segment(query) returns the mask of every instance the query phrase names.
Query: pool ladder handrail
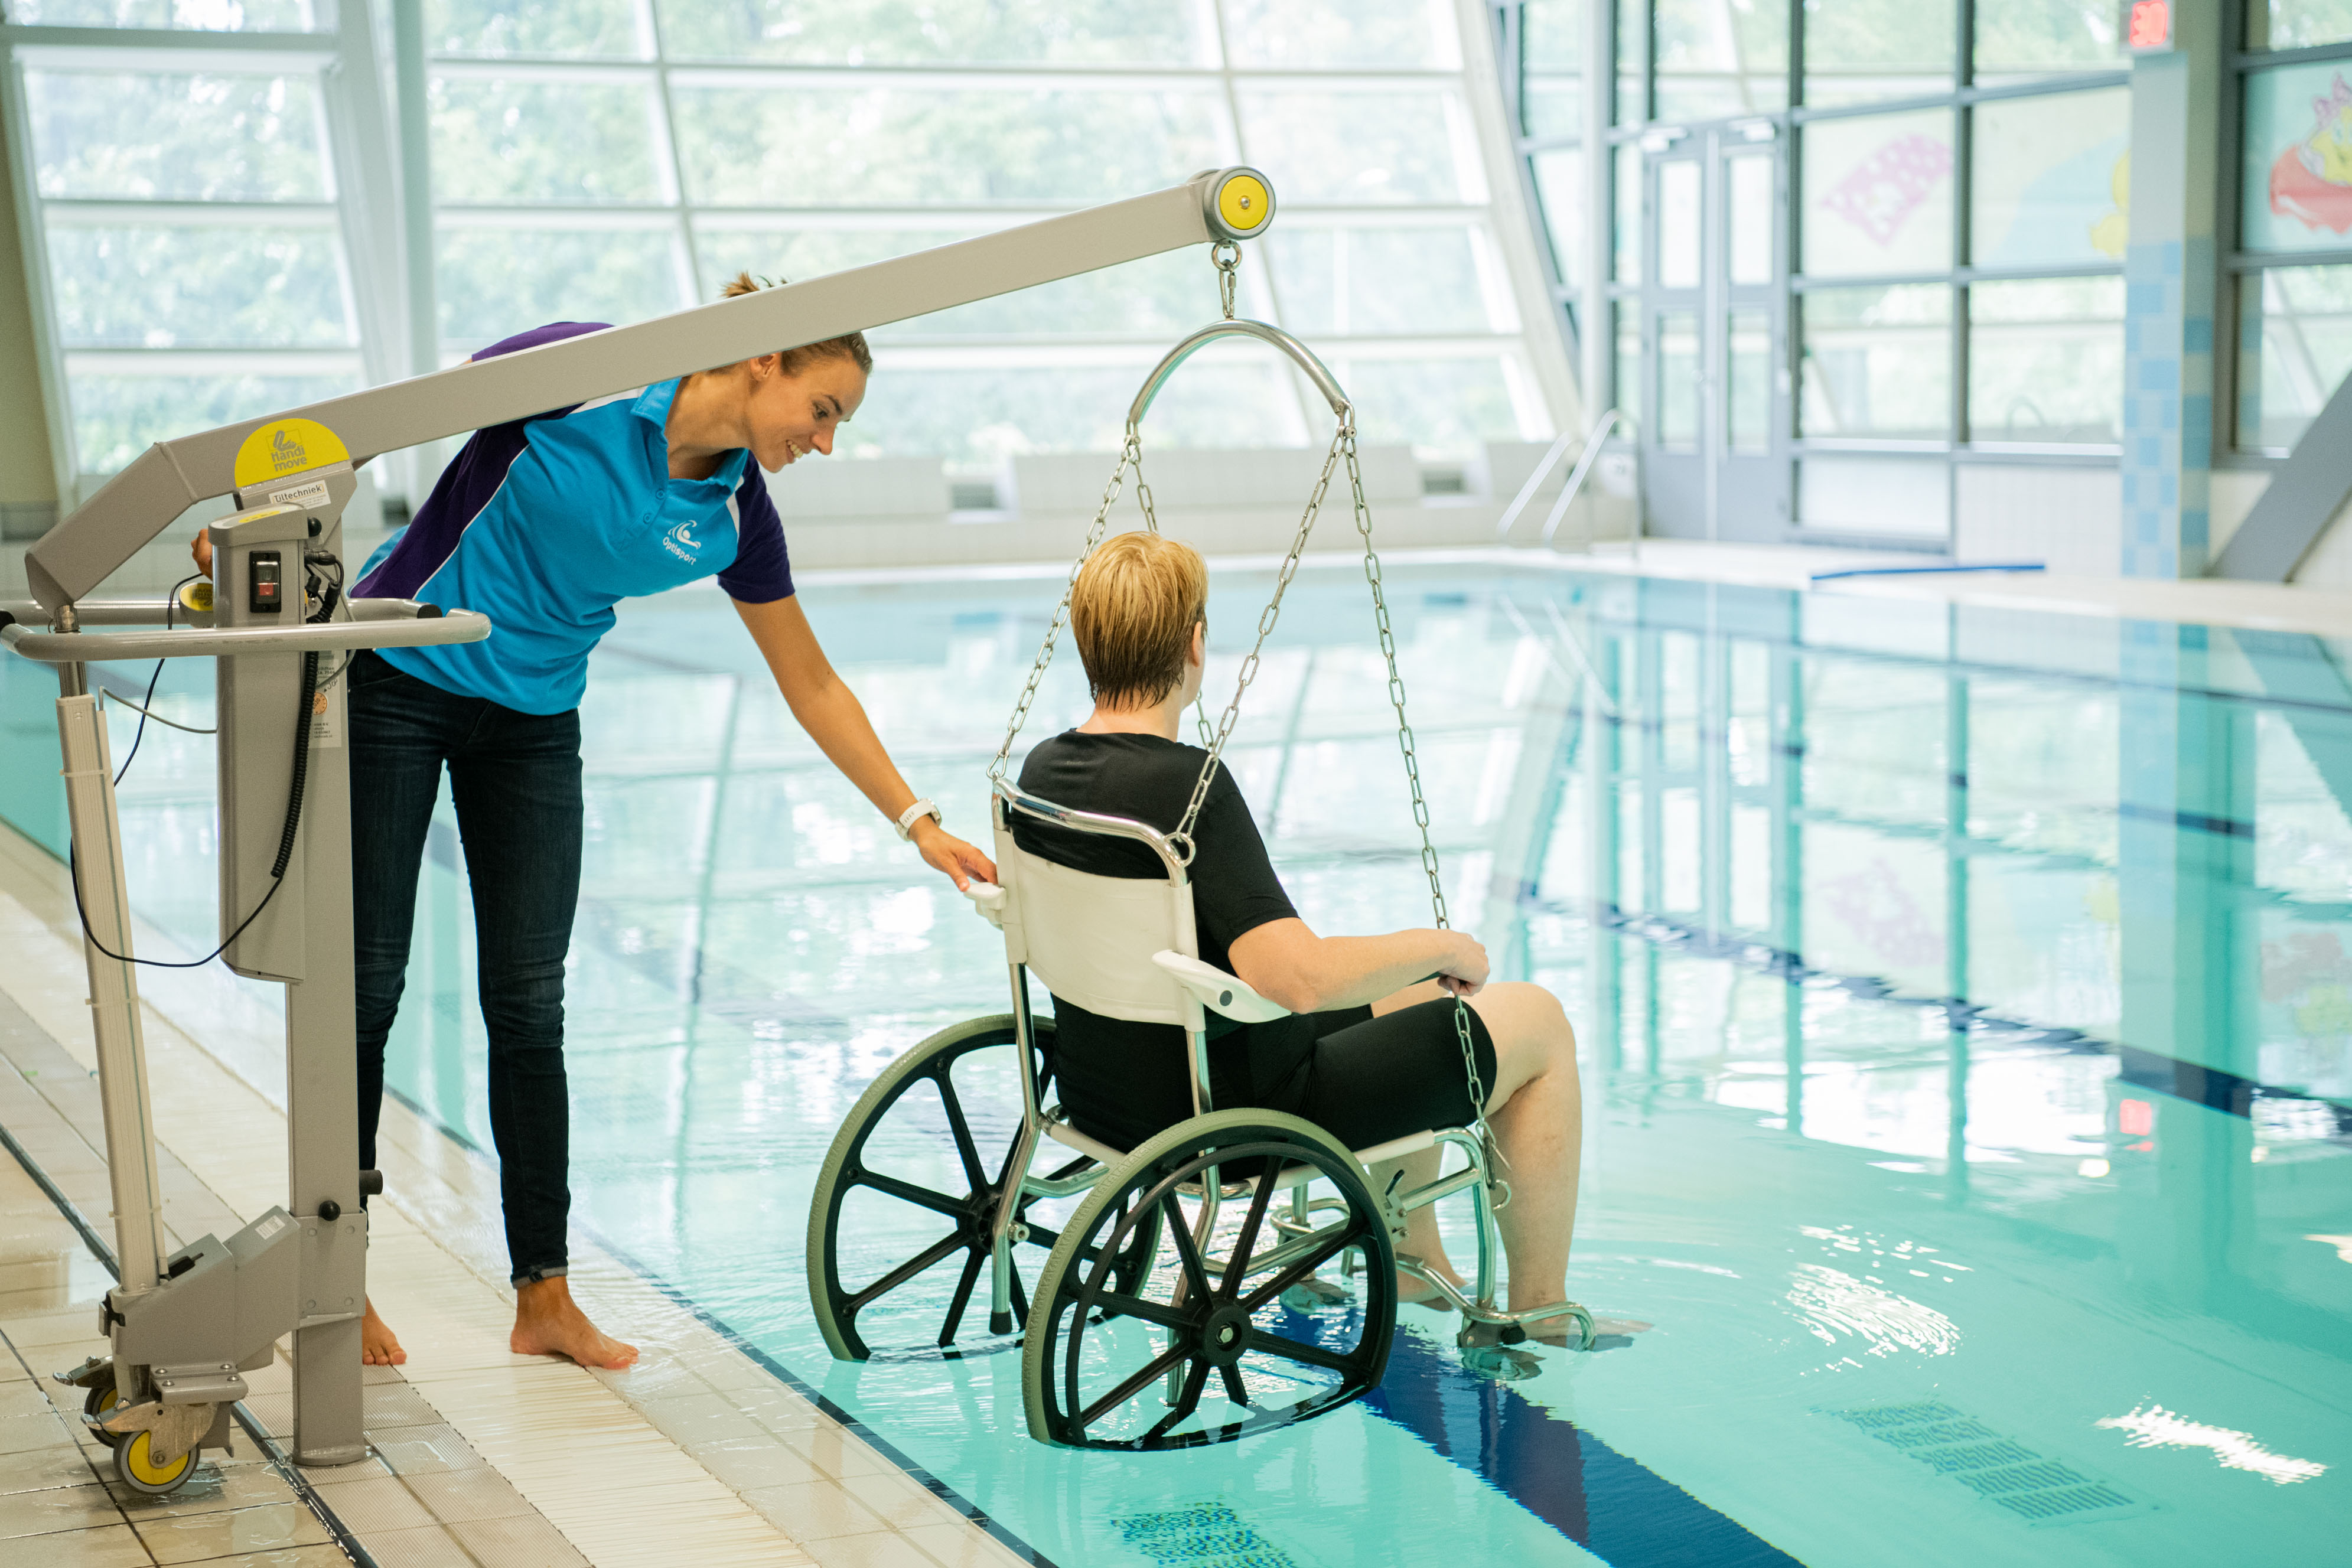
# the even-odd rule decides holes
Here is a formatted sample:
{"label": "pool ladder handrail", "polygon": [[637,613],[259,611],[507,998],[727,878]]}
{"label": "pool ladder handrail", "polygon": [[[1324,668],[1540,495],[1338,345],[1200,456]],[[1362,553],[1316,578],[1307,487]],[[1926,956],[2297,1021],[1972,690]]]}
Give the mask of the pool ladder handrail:
{"label": "pool ladder handrail", "polygon": [[[1559,528],[1590,473],[1612,426],[1630,423],[1620,409],[1612,407],[1600,417],[1586,434],[1580,458],[1560,495],[1550,509],[1540,536],[1541,547],[1549,548]],[[1496,527],[1497,542],[1507,542],[1511,528],[1563,456],[1575,435],[1570,431],[1557,438],[1501,517]],[[1584,548],[1589,554],[1593,542],[1591,529],[1587,528]]]}

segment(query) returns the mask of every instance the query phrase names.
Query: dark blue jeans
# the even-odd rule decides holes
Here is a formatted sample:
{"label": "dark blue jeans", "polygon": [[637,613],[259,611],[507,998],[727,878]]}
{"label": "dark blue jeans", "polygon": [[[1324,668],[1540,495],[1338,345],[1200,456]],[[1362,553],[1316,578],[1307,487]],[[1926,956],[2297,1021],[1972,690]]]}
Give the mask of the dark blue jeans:
{"label": "dark blue jeans", "polygon": [[362,1168],[373,1168],[383,1085],[385,1041],[402,998],[423,855],[443,768],[449,773],[476,920],[479,995],[488,1039],[489,1118],[498,1155],[512,1279],[518,1284],[567,1272],[568,1101],[563,1049],[563,970],[579,894],[583,822],[579,714],[536,716],[446,692],[362,651],[349,670],[359,1105]]}

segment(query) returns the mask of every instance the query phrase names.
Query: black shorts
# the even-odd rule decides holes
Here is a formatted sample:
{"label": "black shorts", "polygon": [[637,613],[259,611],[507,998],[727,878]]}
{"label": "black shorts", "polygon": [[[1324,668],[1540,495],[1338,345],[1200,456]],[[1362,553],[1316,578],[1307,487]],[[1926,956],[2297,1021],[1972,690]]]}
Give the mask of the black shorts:
{"label": "black shorts", "polygon": [[[1452,998],[1419,1003],[1376,1018],[1368,1007],[1284,1018],[1228,1035],[1212,1043],[1213,1057],[1222,1059],[1213,1081],[1217,1110],[1258,1107],[1285,1112],[1315,1123],[1353,1151],[1432,1129],[1469,1124],[1474,1115]],[[1079,1130],[1126,1149],[1192,1114],[1188,1092],[1180,1096],[1172,1080],[1148,1089],[1131,1071],[1115,1100],[1107,1092],[1113,1077],[1066,1061],[1060,1072],[1064,1109]],[[1467,1012],[1479,1077],[1491,1096],[1496,1075],[1496,1058],[1490,1034],[1474,1008]],[[1080,1043],[1065,1024],[1064,1050]],[[1155,1039],[1153,1057],[1166,1053],[1166,1044]],[[1156,1033],[1156,1026],[1126,1026]]]}

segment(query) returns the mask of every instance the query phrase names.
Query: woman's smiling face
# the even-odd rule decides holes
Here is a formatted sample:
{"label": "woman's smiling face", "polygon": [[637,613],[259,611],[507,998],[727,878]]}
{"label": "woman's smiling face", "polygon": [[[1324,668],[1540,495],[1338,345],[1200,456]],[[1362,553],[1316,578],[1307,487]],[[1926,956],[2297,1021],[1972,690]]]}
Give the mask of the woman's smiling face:
{"label": "woman's smiling face", "polygon": [[780,355],[768,355],[751,361],[751,381],[745,409],[749,449],[762,469],[776,471],[812,451],[830,455],[838,425],[855,413],[865,394],[867,377],[852,359],[831,355],[811,361],[796,372],[782,371]]}

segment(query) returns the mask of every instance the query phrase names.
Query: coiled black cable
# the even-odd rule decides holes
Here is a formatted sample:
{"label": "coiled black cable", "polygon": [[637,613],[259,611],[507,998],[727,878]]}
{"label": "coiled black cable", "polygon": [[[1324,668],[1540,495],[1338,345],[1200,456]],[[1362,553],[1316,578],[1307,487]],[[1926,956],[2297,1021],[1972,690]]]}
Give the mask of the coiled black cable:
{"label": "coiled black cable", "polygon": [[[116,961],[158,967],[199,967],[220,956],[261,915],[282,884],[293,853],[306,787],[310,735],[318,685],[319,653],[312,650],[304,653],[293,763],[288,804],[279,847],[270,873],[272,883],[252,911],[212,952],[194,961],[166,961],[134,957],[108,949],[90,928],[79,876],[78,852],[69,841],[69,871],[79,923],[86,938],[100,954]],[[336,565],[336,579],[320,593],[319,609],[305,618],[308,624],[328,621],[341,597],[341,563],[331,556],[317,557]]]}

